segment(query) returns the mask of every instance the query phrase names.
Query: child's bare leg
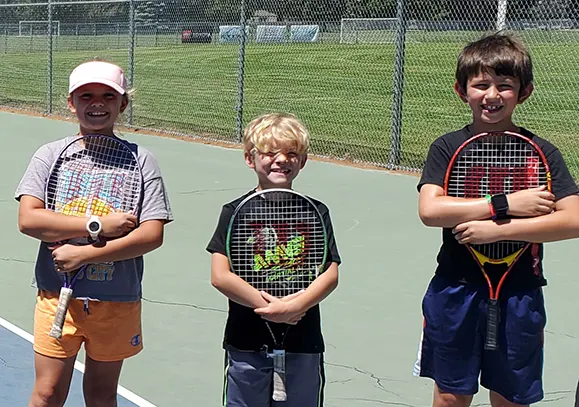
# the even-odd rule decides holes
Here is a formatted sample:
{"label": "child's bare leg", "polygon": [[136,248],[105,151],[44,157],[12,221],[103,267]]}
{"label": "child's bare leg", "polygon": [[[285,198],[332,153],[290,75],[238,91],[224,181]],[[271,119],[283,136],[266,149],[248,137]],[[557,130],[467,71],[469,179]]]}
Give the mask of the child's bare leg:
{"label": "child's bare leg", "polygon": [[507,400],[502,396],[494,391],[490,391],[489,395],[489,399],[492,407],[524,407],[524,406],[517,404],[515,404]]}
{"label": "child's bare leg", "polygon": [[447,393],[441,391],[435,383],[434,388],[433,407],[468,407],[471,403],[473,396],[471,395],[459,395]]}
{"label": "child's bare leg", "polygon": [[83,390],[86,407],[117,407],[117,389],[123,361],[107,362],[102,362],[96,361],[87,356],[85,362],[85,372],[83,382]]}
{"label": "child's bare leg", "polygon": [[44,356],[35,352],[34,356],[35,374],[35,381],[34,386],[28,407],[62,407],[67,397],[74,367],[75,357],[70,357],[65,359],[61,359]]}

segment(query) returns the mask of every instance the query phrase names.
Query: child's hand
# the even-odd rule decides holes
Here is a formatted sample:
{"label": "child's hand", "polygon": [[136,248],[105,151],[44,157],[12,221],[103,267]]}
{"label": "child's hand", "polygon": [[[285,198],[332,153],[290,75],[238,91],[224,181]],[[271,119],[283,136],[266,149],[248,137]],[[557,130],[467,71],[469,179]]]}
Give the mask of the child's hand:
{"label": "child's hand", "polygon": [[268,307],[256,308],[254,311],[264,319],[277,323],[284,323],[294,325],[298,323],[305,314],[305,311],[300,310],[297,305],[293,300],[304,292],[302,291],[279,299],[261,290],[261,295],[268,303]]}
{"label": "child's hand", "polygon": [[457,241],[461,244],[484,244],[493,243],[502,240],[498,226],[494,221],[488,220],[481,221],[470,221],[457,225],[452,231]]}
{"label": "child's hand", "polygon": [[104,237],[114,238],[115,237],[119,237],[129,232],[136,227],[138,221],[137,217],[129,213],[116,212],[112,212],[100,218],[102,226],[102,230],[100,234]]}
{"label": "child's hand", "polygon": [[85,258],[83,254],[84,250],[84,247],[70,244],[65,244],[63,245],[54,245],[49,247],[52,252],[52,256],[56,271],[61,272],[71,272],[76,270],[85,264]]}
{"label": "child's hand", "polygon": [[541,187],[524,190],[507,195],[509,207],[508,215],[523,217],[533,217],[551,213],[555,207],[554,196],[551,192],[547,191],[545,186],[541,186]]}

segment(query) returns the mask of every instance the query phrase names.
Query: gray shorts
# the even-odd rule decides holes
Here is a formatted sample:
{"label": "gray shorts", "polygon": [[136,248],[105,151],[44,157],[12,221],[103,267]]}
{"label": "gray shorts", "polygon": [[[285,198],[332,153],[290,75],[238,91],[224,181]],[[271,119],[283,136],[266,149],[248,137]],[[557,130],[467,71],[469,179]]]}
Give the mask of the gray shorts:
{"label": "gray shorts", "polygon": [[323,393],[325,382],[325,377],[322,354],[286,353],[286,384],[287,400],[283,402],[276,402],[272,400],[273,362],[271,358],[267,357],[265,352],[247,352],[229,349],[225,353],[225,362],[223,400],[223,406],[228,407],[321,407],[323,403]]}

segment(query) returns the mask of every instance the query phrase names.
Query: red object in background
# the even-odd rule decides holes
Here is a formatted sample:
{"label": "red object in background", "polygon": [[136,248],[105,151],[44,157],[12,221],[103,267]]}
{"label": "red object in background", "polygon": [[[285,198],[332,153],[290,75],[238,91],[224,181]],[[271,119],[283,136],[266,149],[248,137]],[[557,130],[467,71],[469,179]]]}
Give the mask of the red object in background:
{"label": "red object in background", "polygon": [[183,30],[182,33],[182,42],[186,42],[190,41],[192,34],[192,30]]}

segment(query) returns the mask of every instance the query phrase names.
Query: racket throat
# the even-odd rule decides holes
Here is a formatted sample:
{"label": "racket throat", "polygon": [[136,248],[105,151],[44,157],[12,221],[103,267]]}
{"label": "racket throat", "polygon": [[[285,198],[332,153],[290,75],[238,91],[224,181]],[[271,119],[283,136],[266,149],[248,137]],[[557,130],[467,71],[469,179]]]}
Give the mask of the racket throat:
{"label": "racket throat", "polygon": [[471,251],[481,265],[486,266],[489,264],[494,265],[500,265],[504,264],[507,268],[515,262],[526,247],[524,247],[503,258],[497,259],[493,259],[486,256],[482,254],[476,250],[471,250]]}

